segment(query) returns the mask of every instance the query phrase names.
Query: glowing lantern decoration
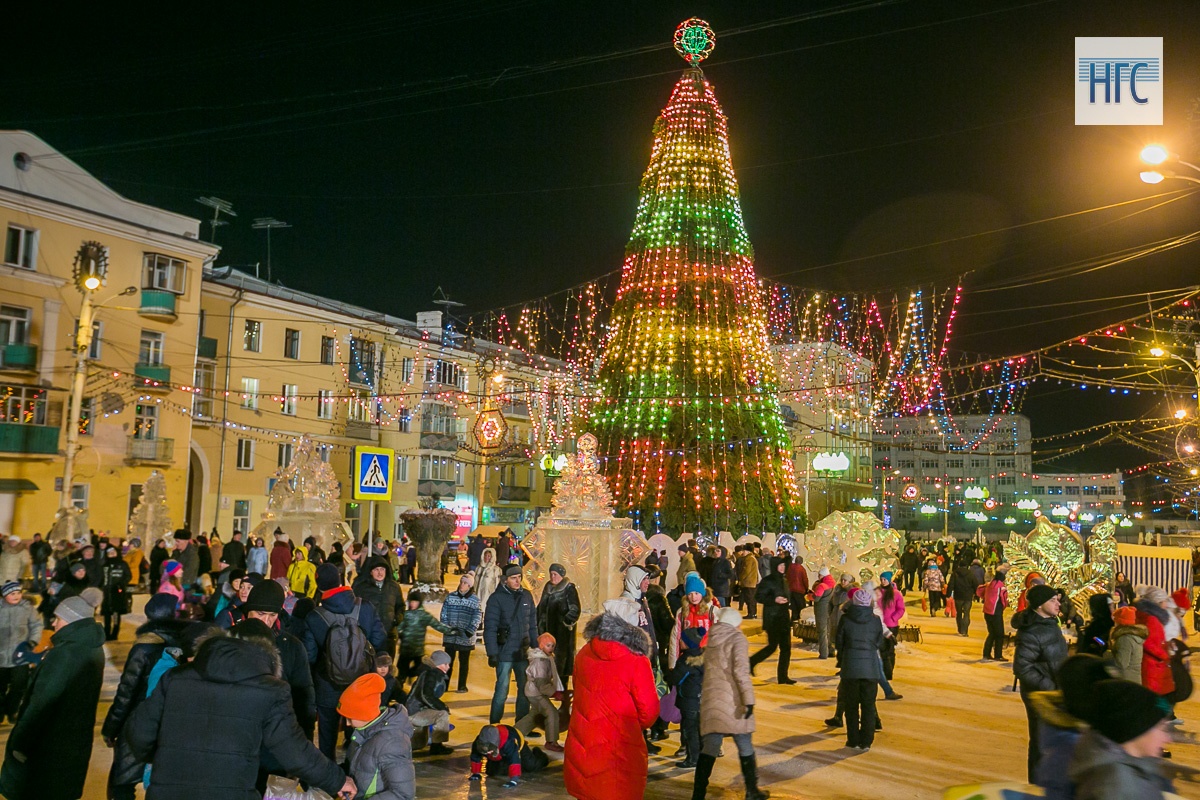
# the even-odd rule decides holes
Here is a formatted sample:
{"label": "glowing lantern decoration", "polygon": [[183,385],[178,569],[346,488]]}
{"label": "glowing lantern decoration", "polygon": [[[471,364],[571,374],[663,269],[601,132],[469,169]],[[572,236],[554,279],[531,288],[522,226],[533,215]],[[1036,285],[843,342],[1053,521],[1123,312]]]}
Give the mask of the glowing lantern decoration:
{"label": "glowing lantern decoration", "polygon": [[1009,516],[1004,518],[1003,522],[1007,525],[1014,525],[1017,521],[1015,517]]}
{"label": "glowing lantern decoration", "polygon": [[982,500],[988,497],[989,493],[987,489],[980,487],[968,487],[964,492],[964,498],[968,500]]}
{"label": "glowing lantern decoration", "polygon": [[502,412],[497,407],[481,411],[474,422],[473,433],[480,450],[492,450],[500,448],[504,442],[509,430],[508,423]]}
{"label": "glowing lantern decoration", "polygon": [[989,498],[983,502],[984,507],[989,510],[993,510],[999,505],[996,500]]}
{"label": "glowing lantern decoration", "polygon": [[909,501],[916,501],[920,496],[920,490],[915,484],[910,484],[905,486],[902,492],[902,496]]}
{"label": "glowing lantern decoration", "polygon": [[1039,509],[1039,503],[1033,499],[1023,499],[1016,502],[1016,507],[1021,510],[1031,511]]}
{"label": "glowing lantern decoration", "polygon": [[879,501],[874,498],[862,498],[857,501],[861,508],[877,508],[879,505]]}
{"label": "glowing lantern decoration", "polygon": [[929,504],[925,504],[920,507],[921,514],[931,515],[937,513],[937,507]]}
{"label": "glowing lantern decoration", "polygon": [[711,54],[715,46],[715,35],[706,21],[693,17],[683,22],[677,27],[673,39],[674,48],[689,65],[696,66]]}

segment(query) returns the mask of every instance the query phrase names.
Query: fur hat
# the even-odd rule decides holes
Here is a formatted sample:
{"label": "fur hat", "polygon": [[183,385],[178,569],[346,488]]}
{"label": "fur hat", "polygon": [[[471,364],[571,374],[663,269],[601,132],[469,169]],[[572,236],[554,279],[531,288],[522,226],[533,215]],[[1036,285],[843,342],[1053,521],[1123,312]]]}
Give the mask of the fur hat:
{"label": "fur hat", "polygon": [[1057,596],[1057,592],[1052,588],[1044,584],[1038,584],[1031,587],[1026,594],[1027,604],[1029,608],[1035,610],[1039,608],[1044,604]]}
{"label": "fur hat", "polygon": [[347,719],[372,720],[379,716],[381,696],[386,688],[386,680],[374,671],[359,677],[343,691],[337,706],[337,713]]}
{"label": "fur hat", "polygon": [[1163,604],[1168,598],[1166,591],[1156,586],[1144,585],[1141,585],[1135,588],[1138,601],[1145,600],[1154,604],[1159,605]]}
{"label": "fur hat", "polygon": [[728,625],[735,628],[739,628],[742,621],[742,616],[736,609],[730,608],[721,608],[716,611],[716,622]]}
{"label": "fur hat", "polygon": [[617,617],[628,624],[638,628],[640,617],[640,607],[636,602],[627,598],[622,597],[606,601],[603,605],[604,612]]}

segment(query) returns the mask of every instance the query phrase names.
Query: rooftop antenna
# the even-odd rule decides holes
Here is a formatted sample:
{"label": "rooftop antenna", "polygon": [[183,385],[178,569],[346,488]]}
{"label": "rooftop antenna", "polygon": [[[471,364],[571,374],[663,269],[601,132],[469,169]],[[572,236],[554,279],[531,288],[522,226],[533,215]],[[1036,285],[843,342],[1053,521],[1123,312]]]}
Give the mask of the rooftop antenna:
{"label": "rooftop antenna", "polygon": [[439,285],[434,294],[433,304],[441,306],[444,312],[449,316],[449,312],[451,308],[460,308],[464,306],[462,302],[453,301],[449,296]]}
{"label": "rooftop antenna", "polygon": [[271,236],[271,230],[279,228],[288,228],[293,227],[289,224],[272,217],[264,217],[255,219],[251,226],[255,230],[267,230],[267,255],[268,283],[272,282]]}
{"label": "rooftop antenna", "polygon": [[213,217],[209,224],[212,226],[211,243],[215,244],[216,227],[229,224],[227,220],[220,219],[220,215],[223,213],[231,217],[236,217],[237,215],[232,209],[232,202],[213,196],[204,196],[195,199],[195,202],[213,209]]}

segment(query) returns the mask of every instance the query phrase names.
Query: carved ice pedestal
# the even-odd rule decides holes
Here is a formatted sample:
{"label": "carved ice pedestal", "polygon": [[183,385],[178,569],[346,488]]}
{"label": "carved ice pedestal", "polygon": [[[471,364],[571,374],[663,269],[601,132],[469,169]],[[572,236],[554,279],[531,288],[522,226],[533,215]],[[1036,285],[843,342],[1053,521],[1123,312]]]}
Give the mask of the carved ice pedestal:
{"label": "carved ice pedestal", "polygon": [[649,548],[641,534],[631,529],[631,519],[574,520],[550,518],[542,520],[521,544],[531,556],[524,568],[524,577],[534,594],[540,597],[541,590],[548,581],[548,570],[551,564],[557,563],[565,566],[568,579],[574,583],[579,593],[583,620],[600,612],[605,601],[617,597],[623,592],[624,570],[628,565],[636,562],[648,552]]}

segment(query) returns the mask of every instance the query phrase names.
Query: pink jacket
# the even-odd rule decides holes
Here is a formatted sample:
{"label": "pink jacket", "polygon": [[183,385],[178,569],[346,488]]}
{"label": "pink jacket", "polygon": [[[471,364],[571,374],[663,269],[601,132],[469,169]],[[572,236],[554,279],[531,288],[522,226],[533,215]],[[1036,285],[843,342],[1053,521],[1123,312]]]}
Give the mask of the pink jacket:
{"label": "pink jacket", "polygon": [[879,588],[876,592],[876,599],[882,614],[882,619],[884,626],[890,628],[899,627],[900,621],[906,613],[904,598],[899,590],[894,590],[891,603],[886,603],[884,599],[884,590]]}
{"label": "pink jacket", "polygon": [[1008,603],[1008,594],[1004,580],[993,580],[985,586],[983,608],[985,614],[996,614],[998,605],[1001,613]]}

